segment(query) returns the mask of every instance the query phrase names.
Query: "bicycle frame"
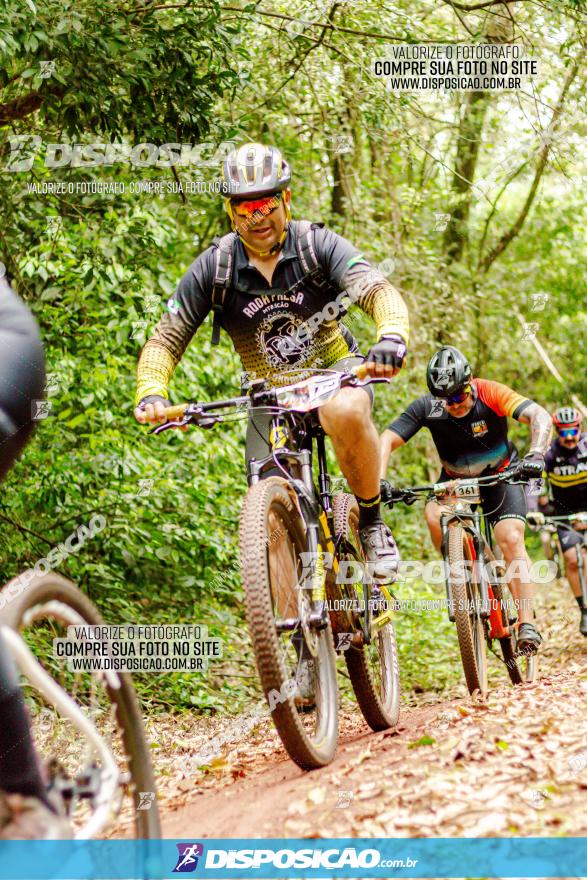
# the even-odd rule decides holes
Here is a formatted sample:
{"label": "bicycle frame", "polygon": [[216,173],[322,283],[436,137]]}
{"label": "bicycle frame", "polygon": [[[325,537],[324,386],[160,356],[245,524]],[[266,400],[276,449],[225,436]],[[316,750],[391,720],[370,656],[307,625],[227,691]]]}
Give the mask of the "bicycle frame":
{"label": "bicycle frame", "polygon": [[[478,580],[480,592],[480,616],[489,621],[489,638],[505,638],[510,634],[503,625],[502,618],[497,607],[491,583],[487,576],[485,562],[495,565],[496,561],[493,551],[493,534],[491,526],[487,518],[483,517],[483,529],[481,525],[481,513],[471,507],[471,503],[479,503],[478,487],[485,485],[492,484],[506,480],[512,480],[519,475],[515,468],[485,477],[453,479],[446,482],[404,489],[396,489],[386,484],[384,503],[391,505],[398,500],[411,505],[420,494],[432,494],[442,507],[442,496],[454,495],[450,502],[444,502],[445,509],[441,511],[440,522],[442,536],[441,545],[442,558],[446,561],[449,529],[457,523],[462,527],[470,543],[471,554],[479,574]],[[447,602],[449,620],[455,623],[454,602],[448,577],[446,582]]]}

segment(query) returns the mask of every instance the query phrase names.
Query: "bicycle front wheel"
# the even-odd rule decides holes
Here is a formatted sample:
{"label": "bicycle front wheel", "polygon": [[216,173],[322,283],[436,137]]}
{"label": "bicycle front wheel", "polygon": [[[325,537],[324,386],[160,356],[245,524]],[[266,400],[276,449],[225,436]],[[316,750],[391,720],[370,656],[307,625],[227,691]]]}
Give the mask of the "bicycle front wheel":
{"label": "bicycle front wheel", "polygon": [[252,486],[245,497],[240,524],[240,552],[247,621],[251,636],[261,684],[280,738],[290,757],[303,769],[314,769],[328,764],[334,758],[338,736],[338,693],[336,677],[336,661],[330,623],[319,626],[308,623],[311,610],[307,589],[302,585],[306,567],[304,554],[307,548],[306,526],[287,480],[271,477]]}
{"label": "bicycle front wheel", "polygon": [[475,554],[468,533],[459,525],[449,526],[448,545],[449,578],[454,608],[454,613],[460,652],[467,685],[470,695],[477,691],[484,695],[487,691],[487,668],[486,641],[484,624],[480,614],[480,591],[474,575]]}
{"label": "bicycle front wheel", "polygon": [[[71,671],[63,660],[53,655],[53,639],[66,637],[69,626],[105,626],[104,620],[89,599],[69,581],[57,574],[51,572],[34,578],[23,592],[15,593],[20,585],[13,580],[3,588],[5,603],[0,615],[0,623],[18,632],[43,669],[66,694],[74,700],[82,714],[91,721],[116,767],[115,776],[74,722],[56,707],[49,694],[30,683],[25,672],[21,681],[23,693],[29,708],[33,739],[47,771],[49,786],[64,802],[76,837],[108,836],[129,822],[137,838],[160,838],[161,832],[149,746],[146,739],[139,705],[130,675],[126,673]],[[76,643],[83,642],[85,637],[80,636]],[[112,779],[117,783],[112,791]]]}

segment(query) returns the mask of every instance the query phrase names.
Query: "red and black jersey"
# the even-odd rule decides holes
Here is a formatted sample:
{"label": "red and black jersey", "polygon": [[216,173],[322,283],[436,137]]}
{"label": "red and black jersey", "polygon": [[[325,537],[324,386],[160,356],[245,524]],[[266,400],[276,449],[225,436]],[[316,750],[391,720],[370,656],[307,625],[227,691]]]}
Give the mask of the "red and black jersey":
{"label": "red and black jersey", "polygon": [[423,427],[427,427],[430,431],[444,469],[450,477],[473,477],[501,470],[518,457],[515,447],[508,437],[507,417],[517,418],[532,402],[505,385],[491,380],[475,379],[472,383],[475,402],[470,412],[460,419],[449,414],[444,401],[427,394],[412,402],[401,415],[389,425],[389,429],[407,441]]}

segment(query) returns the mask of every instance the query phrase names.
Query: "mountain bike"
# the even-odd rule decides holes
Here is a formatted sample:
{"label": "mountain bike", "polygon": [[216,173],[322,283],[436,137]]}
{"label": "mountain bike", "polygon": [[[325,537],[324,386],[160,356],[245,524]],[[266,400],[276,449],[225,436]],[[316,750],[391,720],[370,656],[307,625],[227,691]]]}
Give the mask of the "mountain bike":
{"label": "mountain bike", "polygon": [[481,503],[480,487],[495,485],[503,481],[524,482],[515,466],[497,474],[476,478],[459,479],[417,487],[394,488],[382,480],[382,501],[390,507],[397,503],[413,504],[419,496],[434,497],[442,506],[441,523],[442,539],[441,550],[445,566],[448,616],[450,621],[455,623],[462,663],[469,692],[487,694],[487,649],[495,640],[499,643],[510,680],[514,685],[535,682],[537,675],[537,656],[520,652],[517,646],[517,612],[508,587],[498,572],[502,562],[496,556],[491,525],[478,509],[472,507]]}
{"label": "mountain bike", "polygon": [[[338,735],[338,690],[336,674],[336,651],[343,653],[352,687],[364,717],[373,730],[384,730],[397,724],[399,713],[399,665],[392,617],[395,603],[386,584],[373,584],[365,563],[358,532],[358,507],[354,496],[342,493],[332,494],[327,464],[324,433],[314,411],[345,387],[360,387],[386,379],[360,379],[358,374],[321,370],[292,384],[274,388],[261,379],[250,384],[245,396],[205,403],[186,403],[166,409],[167,422],[151,430],[151,434],[191,424],[204,429],[243,415],[259,414],[268,415],[270,455],[248,463],[248,489],[241,512],[239,542],[247,621],[261,683],[277,730],[286,751],[299,766],[307,770],[329,764],[335,753]],[[312,476],[315,462],[317,479]]]}
{"label": "mountain bike", "polygon": [[[582,538],[582,542],[573,546],[576,552],[581,593],[586,607],[587,607],[587,579],[585,573],[585,560],[587,557],[587,512],[580,512],[575,514],[556,516],[547,516],[543,525],[534,527],[538,529],[548,528],[553,529],[556,535],[557,526],[569,529],[581,533]],[[558,563],[561,573],[564,569],[564,563],[559,561]]]}
{"label": "mountain bike", "polygon": [[67,627],[102,626],[104,621],[90,600],[69,581],[54,572],[39,575],[29,571],[7,583],[0,594],[0,629],[3,640],[19,668],[23,694],[29,710],[32,736],[48,783],[49,796],[61,806],[71,824],[74,839],[110,836],[129,822],[137,838],[159,839],[161,834],[153,770],[139,705],[130,675],[111,671],[73,672],[53,652],[53,639],[67,636]]}

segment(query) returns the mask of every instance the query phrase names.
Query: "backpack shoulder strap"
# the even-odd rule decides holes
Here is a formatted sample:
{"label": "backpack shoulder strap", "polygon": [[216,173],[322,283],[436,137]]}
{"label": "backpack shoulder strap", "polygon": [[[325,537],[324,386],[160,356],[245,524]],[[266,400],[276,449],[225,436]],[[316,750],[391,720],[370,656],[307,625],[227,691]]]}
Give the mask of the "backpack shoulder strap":
{"label": "backpack shoulder strap", "polygon": [[306,220],[297,221],[297,238],[296,245],[298,256],[305,274],[316,274],[319,264],[315,249],[313,230],[316,226],[321,226],[324,224],[314,224]]}
{"label": "backpack shoulder strap", "polygon": [[214,240],[215,252],[214,277],[212,293],[213,326],[212,331],[212,345],[217,345],[220,339],[221,319],[226,294],[231,285],[234,261],[234,244],[236,237],[234,231]]}
{"label": "backpack shoulder strap", "polygon": [[326,276],[317,256],[314,231],[315,229],[324,227],[324,223],[314,223],[302,220],[297,222],[297,234],[296,247],[298,255],[304,274],[303,281],[311,283],[315,290],[324,292],[332,286],[332,282]]}

